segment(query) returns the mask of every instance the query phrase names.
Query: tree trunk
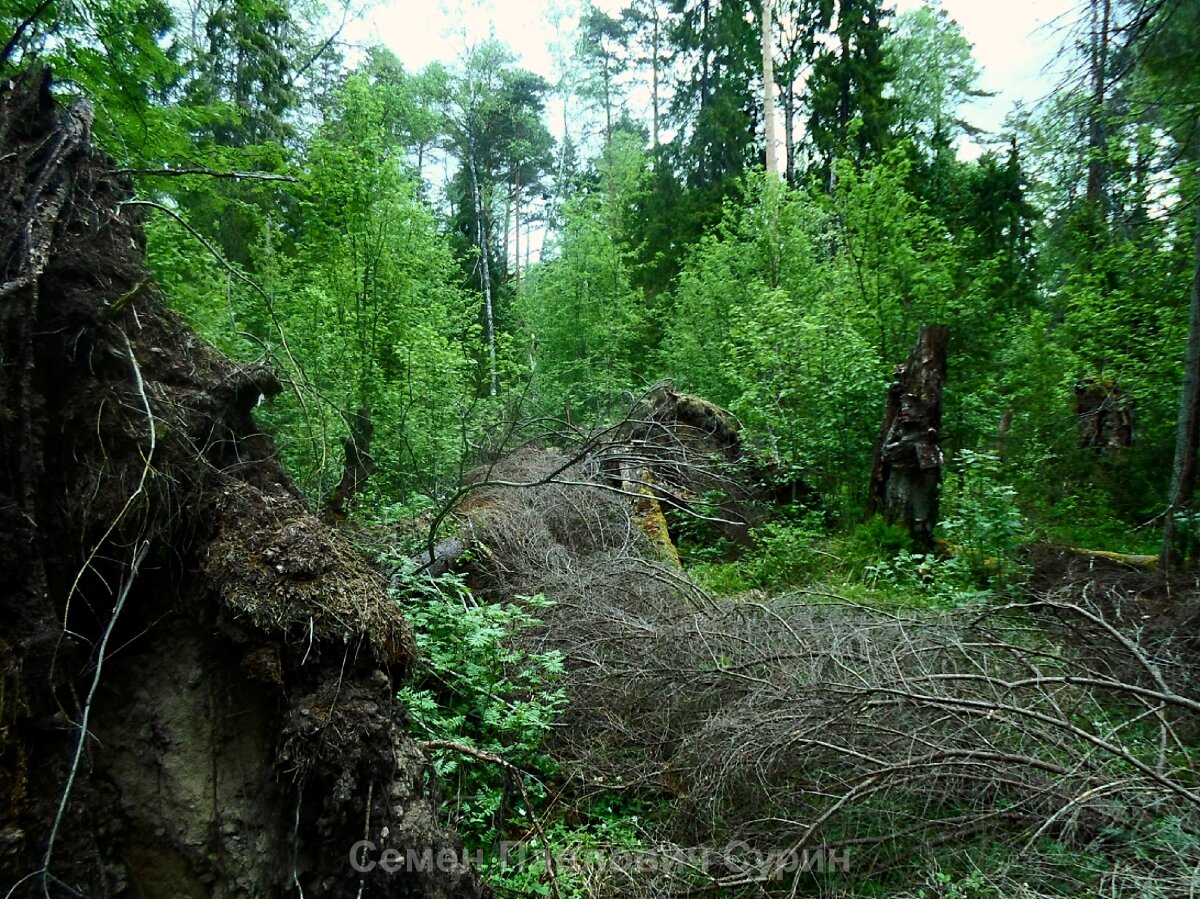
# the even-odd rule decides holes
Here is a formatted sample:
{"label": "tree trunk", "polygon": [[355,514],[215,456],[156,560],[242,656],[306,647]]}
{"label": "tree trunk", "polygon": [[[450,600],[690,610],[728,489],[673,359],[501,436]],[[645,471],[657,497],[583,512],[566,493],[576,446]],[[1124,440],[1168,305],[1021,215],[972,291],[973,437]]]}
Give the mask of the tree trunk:
{"label": "tree trunk", "polygon": [[764,129],[766,149],[765,168],[769,176],[778,172],[776,137],[775,99],[771,35],[772,29],[772,0],[762,0],[762,70],[764,97]]}
{"label": "tree trunk", "polygon": [[611,147],[613,129],[612,118],[612,107],[609,62],[607,54],[605,54],[603,64],[603,78],[604,94],[605,116],[605,144],[606,148]]}
{"label": "tree trunk", "polygon": [[840,53],[839,59],[840,69],[838,76],[839,92],[839,98],[837,122],[838,126],[838,150],[844,152],[851,118],[851,81],[849,73],[852,55],[850,30],[841,24],[840,19],[846,12],[846,3],[842,2],[839,9]]}
{"label": "tree trunk", "polygon": [[509,277],[510,245],[513,202],[513,191],[511,188],[506,192],[505,199],[504,222],[502,230],[502,240],[499,257],[500,267],[499,277],[502,284],[508,283]]}
{"label": "tree trunk", "polygon": [[484,315],[484,333],[489,365],[489,391],[491,396],[496,396],[498,392],[498,376],[495,341],[494,312],[487,235],[484,212],[472,145],[468,154],[468,166],[470,171],[474,204],[477,218],[476,236],[480,254],[481,275],[482,285],[485,300]]}
{"label": "tree trunk", "polygon": [[1194,561],[1196,555],[1197,537],[1191,522],[1196,480],[1197,449],[1200,438],[1200,204],[1196,212],[1195,239],[1195,265],[1191,293],[1189,329],[1185,363],[1185,375],[1180,404],[1179,423],[1168,506],[1166,512],[1160,566],[1166,572],[1174,566]]}
{"label": "tree trunk", "polygon": [[922,325],[918,341],[907,362],[895,368],[895,381],[889,390],[884,418],[875,453],[869,496],[869,512],[903,524],[909,531],[915,545],[922,549],[930,549],[938,516],[938,496],[943,460],[940,429],[943,391],[946,372],[947,325]]}
{"label": "tree trunk", "polygon": [[710,38],[708,31],[710,20],[710,5],[708,0],[704,0],[701,7],[701,23],[700,27],[701,39],[700,43],[701,59],[700,88],[700,110],[702,114],[707,108],[710,89]]}
{"label": "tree trunk", "polygon": [[1105,171],[1104,158],[1106,139],[1103,117],[1106,98],[1108,46],[1110,38],[1111,0],[1092,0],[1091,4],[1093,24],[1093,52],[1092,56],[1093,100],[1089,128],[1089,156],[1087,198],[1090,203],[1098,204],[1102,201],[1105,187]]}
{"label": "tree trunk", "polygon": [[652,62],[652,109],[653,147],[657,152],[660,142],[659,132],[660,112],[659,83],[660,73],[659,69],[660,61],[660,29],[657,4],[652,2],[651,6],[653,17]]}
{"label": "tree trunk", "polygon": [[345,520],[356,497],[365,487],[368,479],[377,467],[369,451],[374,430],[370,410],[364,407],[359,409],[350,420],[350,433],[344,441],[344,465],[341,479],[326,501],[325,518],[329,524]]}
{"label": "tree trunk", "polygon": [[521,188],[519,166],[516,173],[516,185],[514,195],[515,248],[514,259],[515,290],[519,293],[521,272],[521,225],[520,206]]}
{"label": "tree trunk", "polygon": [[1077,443],[1080,448],[1089,448],[1100,454],[1133,446],[1135,399],[1114,382],[1100,377],[1089,377],[1081,380],[1075,385],[1075,410],[1077,425]]}
{"label": "tree trunk", "polygon": [[1014,416],[1013,409],[1007,409],[1002,416],[997,430],[997,434],[994,446],[997,459],[1001,465],[1006,461],[1008,436],[1010,432]]}
{"label": "tree trunk", "polygon": [[784,99],[785,168],[786,181],[790,185],[794,185],[795,173],[794,157],[795,153],[795,129],[794,125],[795,109],[795,92],[794,85],[789,84]]}

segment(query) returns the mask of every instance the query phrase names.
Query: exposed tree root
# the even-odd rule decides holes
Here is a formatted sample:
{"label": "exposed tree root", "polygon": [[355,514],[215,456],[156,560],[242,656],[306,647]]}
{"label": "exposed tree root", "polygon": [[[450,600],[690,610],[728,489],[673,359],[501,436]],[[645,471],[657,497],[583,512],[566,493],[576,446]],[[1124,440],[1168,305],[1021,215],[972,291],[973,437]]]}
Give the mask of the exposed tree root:
{"label": "exposed tree root", "polygon": [[378,571],[317,519],[279,466],[275,445],[255,425],[252,408],[283,388],[267,367],[236,365],[207,346],[164,306],[141,264],[144,240],[128,180],[88,144],[87,107],[58,110],[36,74],[0,88],[0,234],[0,621],[0,896],[29,896],[349,897],[394,896],[478,899],[488,892],[467,867],[361,875],[350,868],[349,851],[364,829],[402,852],[461,848],[437,821],[427,795],[426,758],[410,737],[394,692],[413,662],[414,645],[401,608]]}

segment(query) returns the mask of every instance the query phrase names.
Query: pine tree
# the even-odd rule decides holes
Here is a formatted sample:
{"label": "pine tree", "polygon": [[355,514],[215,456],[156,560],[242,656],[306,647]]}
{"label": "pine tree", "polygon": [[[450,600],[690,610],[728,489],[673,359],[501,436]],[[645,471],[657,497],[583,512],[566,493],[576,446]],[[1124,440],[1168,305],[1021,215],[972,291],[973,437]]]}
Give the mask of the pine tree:
{"label": "pine tree", "polygon": [[810,108],[809,131],[818,171],[831,186],[836,160],[846,158],[861,163],[877,157],[891,144],[891,130],[895,121],[895,101],[886,95],[885,88],[894,74],[884,49],[887,13],[881,0],[838,0],[832,44],[814,60],[810,84]]}

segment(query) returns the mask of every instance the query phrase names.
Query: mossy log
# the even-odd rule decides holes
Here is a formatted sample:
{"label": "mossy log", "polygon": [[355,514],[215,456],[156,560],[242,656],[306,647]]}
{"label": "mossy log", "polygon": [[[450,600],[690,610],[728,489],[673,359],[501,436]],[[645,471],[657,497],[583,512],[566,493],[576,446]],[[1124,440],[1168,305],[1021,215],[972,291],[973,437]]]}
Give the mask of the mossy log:
{"label": "mossy log", "polygon": [[1132,567],[1144,569],[1154,569],[1158,567],[1159,555],[1139,554],[1133,554],[1111,551],[1090,549],[1072,546],[1068,546],[1063,548],[1074,554],[1084,557],[1102,558]]}

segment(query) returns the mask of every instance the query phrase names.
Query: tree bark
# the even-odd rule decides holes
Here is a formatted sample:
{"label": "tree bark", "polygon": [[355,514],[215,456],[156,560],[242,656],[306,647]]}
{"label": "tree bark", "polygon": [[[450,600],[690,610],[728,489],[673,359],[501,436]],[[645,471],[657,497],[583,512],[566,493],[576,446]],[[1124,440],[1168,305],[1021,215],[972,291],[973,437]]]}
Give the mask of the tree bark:
{"label": "tree bark", "polygon": [[482,201],[474,155],[473,143],[469,146],[468,161],[471,178],[473,197],[477,217],[476,228],[477,243],[480,251],[481,278],[485,302],[484,313],[484,333],[489,365],[489,392],[492,397],[498,394],[498,374],[495,341],[494,314],[487,231],[485,224],[484,206]]}
{"label": "tree bark", "polygon": [[516,182],[514,196],[515,247],[514,258],[515,290],[519,293],[521,272],[521,190],[520,169],[518,165],[515,178]]}
{"label": "tree bark", "polygon": [[1075,410],[1077,425],[1077,443],[1080,448],[1089,448],[1100,454],[1133,446],[1135,401],[1133,397],[1127,393],[1116,383],[1100,377],[1090,377],[1080,380],[1075,386]]}
{"label": "tree bark", "polygon": [[1087,198],[1090,203],[1099,204],[1103,199],[1105,184],[1105,169],[1104,158],[1106,139],[1103,117],[1106,97],[1108,58],[1108,47],[1110,39],[1111,0],[1091,0],[1093,27],[1093,51],[1092,58],[1093,100],[1089,126],[1089,153]]}
{"label": "tree bark", "polygon": [[1195,562],[1197,536],[1191,523],[1196,482],[1197,450],[1200,439],[1200,202],[1196,208],[1194,273],[1191,292],[1189,330],[1185,361],[1185,375],[1181,398],[1177,439],[1168,506],[1166,511],[1160,565],[1165,572],[1177,565]]}
{"label": "tree bark", "polygon": [[659,97],[660,57],[660,29],[657,4],[652,2],[651,6],[653,18],[652,61],[652,109],[653,147],[656,152],[659,147],[660,143],[660,101]]}
{"label": "tree bark", "polygon": [[345,520],[356,497],[365,487],[368,479],[377,467],[369,451],[374,429],[369,408],[358,409],[350,421],[350,433],[344,441],[344,465],[341,479],[326,501],[325,518],[329,524]]}
{"label": "tree bark", "polygon": [[513,206],[513,191],[510,185],[505,195],[505,203],[504,220],[499,257],[500,266],[499,279],[502,284],[508,283],[510,270],[509,266],[510,260],[510,243]]}
{"label": "tree bark", "polygon": [[917,548],[930,549],[938,516],[938,497],[943,463],[940,428],[946,367],[947,325],[922,325],[918,341],[907,362],[895,368],[895,381],[889,390],[885,413],[875,453],[869,496],[869,511],[906,526]]}
{"label": "tree bark", "polygon": [[785,166],[785,179],[790,186],[795,184],[795,166],[794,162],[795,148],[795,129],[794,125],[795,111],[795,92],[794,85],[789,84],[784,99]]}
{"label": "tree bark", "polygon": [[762,69],[764,100],[764,128],[766,149],[765,168],[769,176],[778,172],[776,141],[776,122],[772,43],[771,39],[772,27],[772,10],[773,0],[762,0]]}
{"label": "tree bark", "polygon": [[606,52],[603,59],[603,78],[604,94],[605,116],[605,144],[606,148],[611,147],[613,127],[612,121],[611,78],[609,67],[609,59]]}

